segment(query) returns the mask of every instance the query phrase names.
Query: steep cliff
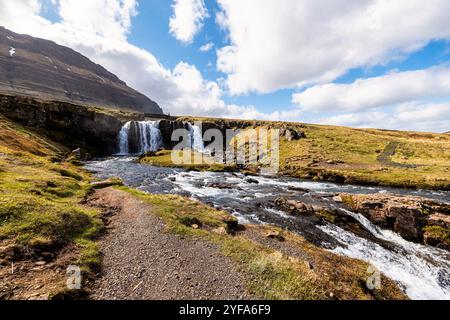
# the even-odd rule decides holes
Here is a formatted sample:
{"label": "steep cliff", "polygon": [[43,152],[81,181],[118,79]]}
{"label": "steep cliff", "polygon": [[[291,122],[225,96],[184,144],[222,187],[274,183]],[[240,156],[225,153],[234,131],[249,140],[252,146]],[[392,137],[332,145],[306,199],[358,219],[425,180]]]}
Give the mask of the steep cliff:
{"label": "steep cliff", "polygon": [[129,87],[116,76],[101,66],[94,63],[84,56],[73,50],[50,41],[36,38],[26,35],[19,35],[0,26],[0,93],[25,95],[47,100],[54,100],[68,102],[76,104],[102,106],[162,115],[162,111],[158,104],[135,90]]}
{"label": "steep cliff", "polygon": [[71,104],[69,103],[57,101],[43,101],[33,98],[16,96],[0,95],[0,114],[20,125],[35,129],[52,140],[60,143],[69,148],[73,149],[81,147],[87,149],[91,154],[98,155],[108,155],[117,152],[117,136],[122,126],[126,121],[133,120],[144,120],[144,114],[96,108]]}

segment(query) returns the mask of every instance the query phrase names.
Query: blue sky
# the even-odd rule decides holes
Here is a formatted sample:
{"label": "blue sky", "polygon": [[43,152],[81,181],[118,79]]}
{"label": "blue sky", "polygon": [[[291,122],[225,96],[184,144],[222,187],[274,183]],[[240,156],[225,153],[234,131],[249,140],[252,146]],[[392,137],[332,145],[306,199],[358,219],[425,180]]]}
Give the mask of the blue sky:
{"label": "blue sky", "polygon": [[[0,0],[0,17],[5,26],[15,31],[47,38],[71,47],[106,67],[132,86],[159,102],[166,111],[173,113],[299,121],[363,127],[376,127],[428,131],[450,131],[450,20],[445,13],[450,11],[450,3],[444,0],[417,1],[397,0],[395,4],[380,0],[363,0],[358,2],[319,0],[313,2],[306,0],[248,0],[244,2],[236,0],[94,0],[87,2],[72,0],[20,0],[12,2]],[[203,52],[200,48],[209,43],[214,44],[210,50]],[[27,23],[17,23],[21,14]]]}

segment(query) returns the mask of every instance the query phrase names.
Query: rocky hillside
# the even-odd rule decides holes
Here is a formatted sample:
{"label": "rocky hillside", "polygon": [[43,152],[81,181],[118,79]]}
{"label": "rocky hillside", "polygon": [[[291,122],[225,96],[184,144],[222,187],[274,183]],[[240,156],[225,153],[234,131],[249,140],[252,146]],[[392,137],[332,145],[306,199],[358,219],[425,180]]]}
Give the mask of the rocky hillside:
{"label": "rocky hillside", "polygon": [[54,100],[86,105],[91,105],[116,108],[155,114],[163,114],[158,104],[135,90],[127,86],[124,82],[101,66],[94,63],[87,58],[72,49],[59,45],[53,42],[24,35],[19,35],[0,26],[0,92],[10,94],[17,94],[30,96],[46,100]]}

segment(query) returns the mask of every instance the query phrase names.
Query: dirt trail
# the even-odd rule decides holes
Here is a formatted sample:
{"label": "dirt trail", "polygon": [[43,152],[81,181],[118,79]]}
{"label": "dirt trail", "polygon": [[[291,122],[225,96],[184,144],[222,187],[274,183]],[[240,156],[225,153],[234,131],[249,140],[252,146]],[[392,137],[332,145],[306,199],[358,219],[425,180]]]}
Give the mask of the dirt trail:
{"label": "dirt trail", "polygon": [[417,165],[409,164],[404,164],[395,162],[391,160],[391,157],[394,156],[400,144],[399,142],[390,142],[383,151],[378,157],[377,160],[382,164],[388,166],[400,168],[417,168]]}
{"label": "dirt trail", "polygon": [[113,209],[116,213],[111,219],[107,235],[101,240],[100,245],[103,256],[103,274],[94,287],[91,299],[137,299],[141,300],[154,299],[158,300],[207,299],[247,299],[252,298],[246,293],[241,276],[236,270],[231,260],[223,256],[214,245],[203,241],[185,238],[165,232],[164,222],[159,218],[150,214],[151,207],[125,192],[109,188],[97,191],[89,201],[93,205]]}

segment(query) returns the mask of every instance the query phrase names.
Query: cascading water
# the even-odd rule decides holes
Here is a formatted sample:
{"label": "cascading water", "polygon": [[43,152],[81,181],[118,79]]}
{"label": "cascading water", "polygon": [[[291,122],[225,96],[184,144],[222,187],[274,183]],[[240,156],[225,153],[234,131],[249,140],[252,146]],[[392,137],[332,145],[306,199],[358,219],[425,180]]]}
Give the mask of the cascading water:
{"label": "cascading water", "polygon": [[202,131],[200,127],[196,125],[193,125],[189,124],[190,135],[191,143],[191,148],[196,151],[200,152],[204,152],[205,148],[203,139],[202,135]]}
{"label": "cascading water", "polygon": [[131,125],[131,122],[127,122],[122,128],[119,134],[119,154],[121,154],[125,155],[129,154],[129,133]]}
{"label": "cascading water", "polygon": [[157,151],[162,145],[162,135],[159,126],[159,122],[155,121],[130,121],[123,126],[119,134],[119,154],[126,155],[132,153],[143,153],[151,151]]}
{"label": "cascading water", "polygon": [[387,250],[379,245],[357,236],[335,225],[331,224],[319,227],[319,228],[345,245],[346,246],[336,248],[333,252],[358,259],[364,260],[372,264],[387,276],[397,281],[404,286],[408,296],[413,299],[450,299],[450,266],[449,255],[446,251],[406,241],[402,237],[391,231],[382,229],[374,225],[366,218],[362,215],[342,209],[340,209],[357,220],[369,231],[376,237],[394,244],[398,246],[398,249],[392,250]]}

